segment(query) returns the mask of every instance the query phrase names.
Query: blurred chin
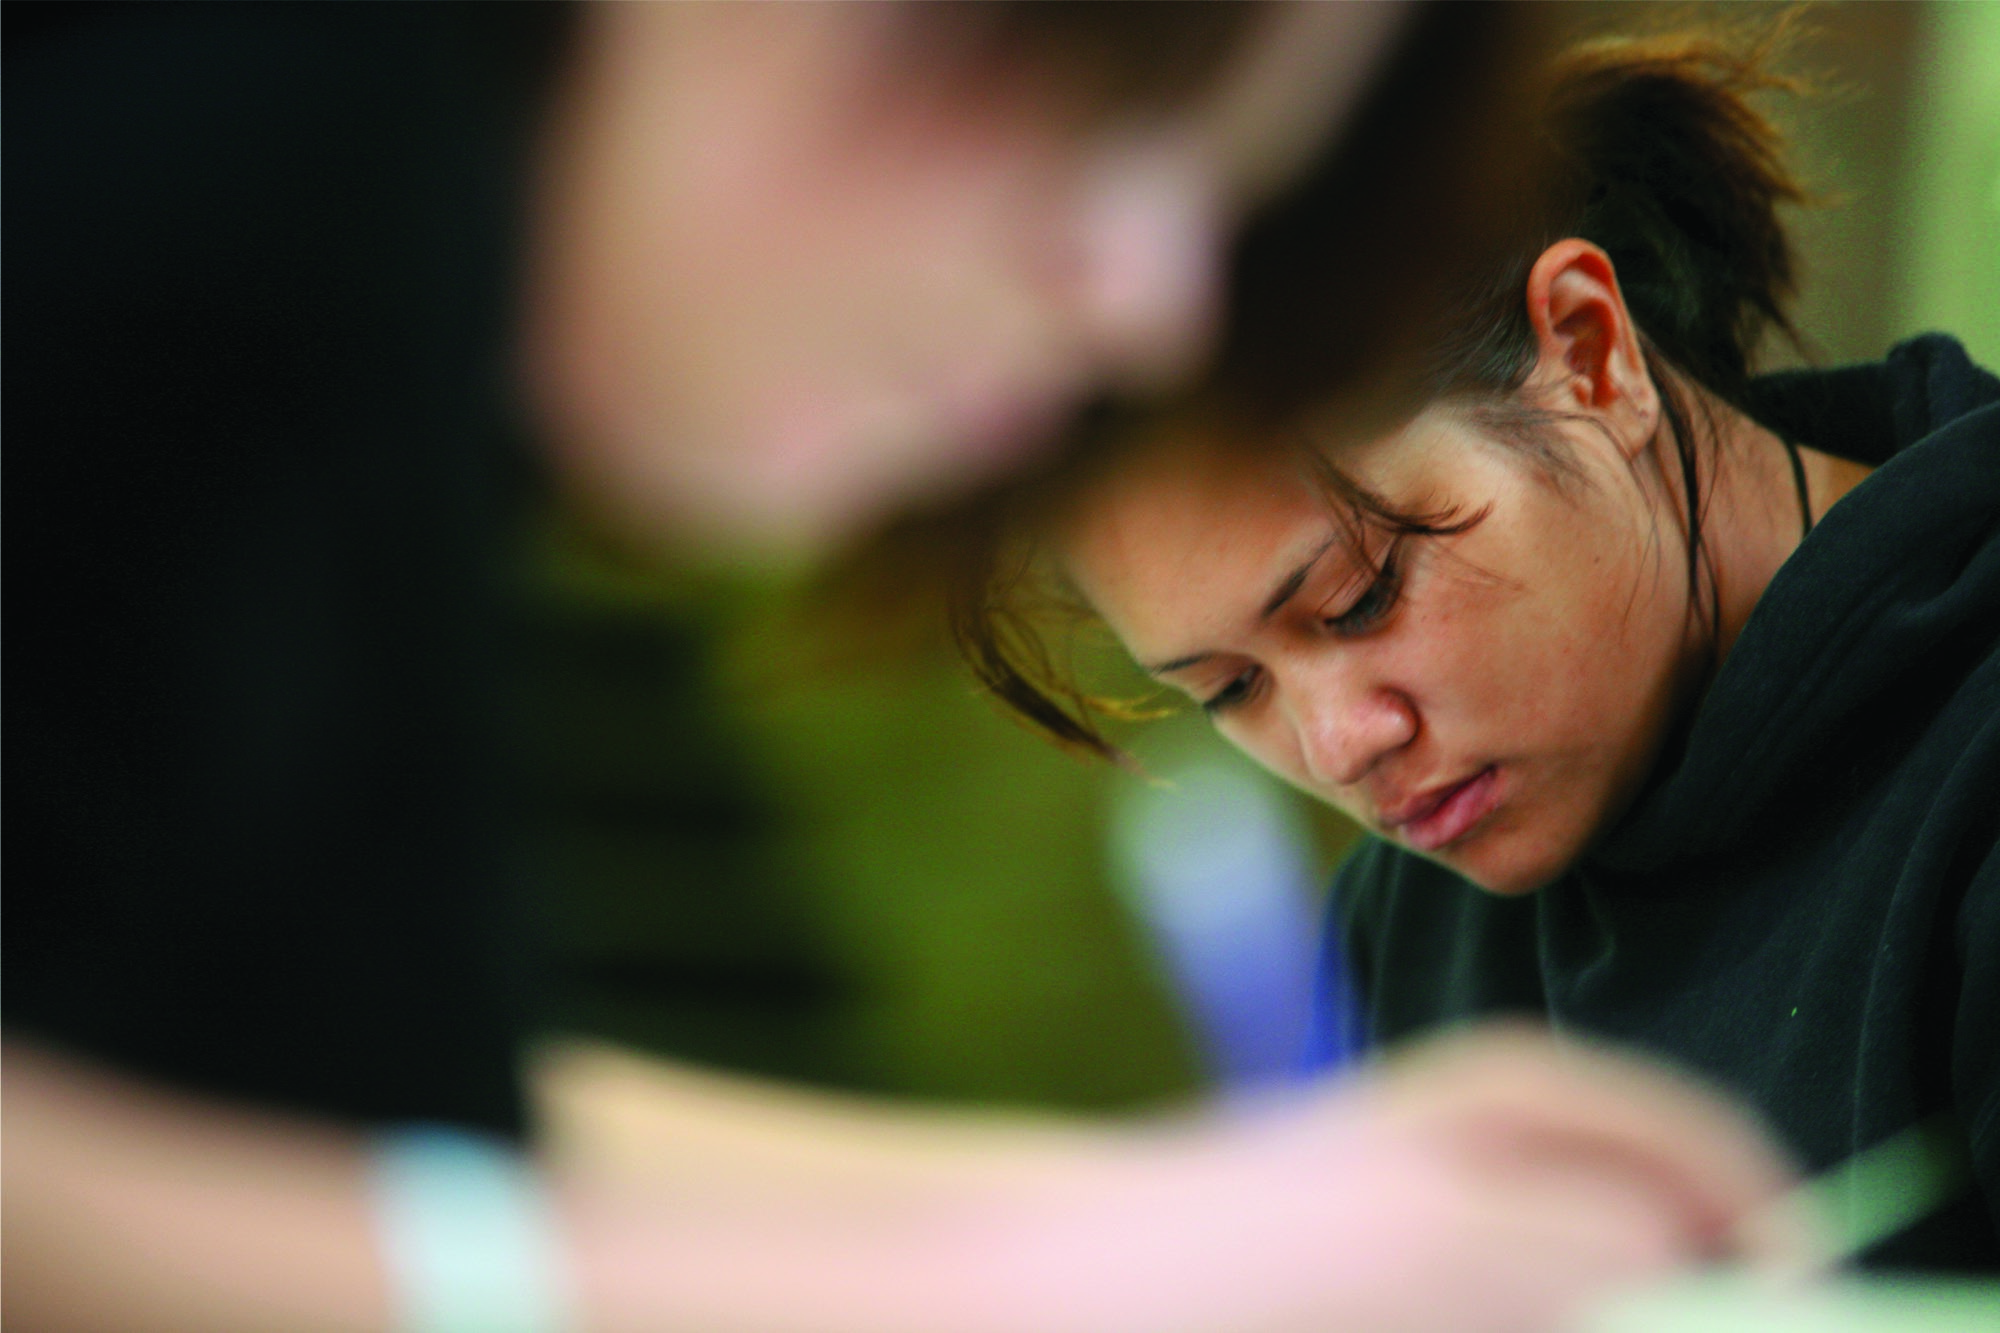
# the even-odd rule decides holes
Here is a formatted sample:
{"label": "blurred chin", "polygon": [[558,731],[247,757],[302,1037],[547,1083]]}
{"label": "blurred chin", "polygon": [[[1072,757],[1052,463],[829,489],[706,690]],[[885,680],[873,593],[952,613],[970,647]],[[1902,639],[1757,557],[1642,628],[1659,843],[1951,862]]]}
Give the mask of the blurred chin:
{"label": "blurred chin", "polygon": [[959,416],[919,395],[885,397],[842,412],[795,414],[743,449],[755,464],[723,482],[736,490],[727,507],[737,513],[744,537],[804,556],[822,554],[859,539],[900,514],[946,504],[1017,468],[1053,440],[1061,417],[1052,405],[1006,403]]}
{"label": "blurred chin", "polygon": [[912,391],[781,394],[752,408],[737,398],[676,407],[622,420],[618,431],[571,436],[566,465],[589,507],[626,537],[691,558],[777,566],[811,563],[855,541],[900,513],[949,502],[1014,467],[1053,437],[1054,412],[1002,414],[954,423],[947,407]]}
{"label": "blurred chin", "polygon": [[659,508],[672,514],[666,535],[672,544],[698,557],[767,566],[807,566],[862,538],[900,512],[962,490],[965,478],[934,466],[927,452],[875,436],[858,441],[834,439],[824,447],[772,449],[765,440],[716,456],[734,460],[735,467],[679,477]]}

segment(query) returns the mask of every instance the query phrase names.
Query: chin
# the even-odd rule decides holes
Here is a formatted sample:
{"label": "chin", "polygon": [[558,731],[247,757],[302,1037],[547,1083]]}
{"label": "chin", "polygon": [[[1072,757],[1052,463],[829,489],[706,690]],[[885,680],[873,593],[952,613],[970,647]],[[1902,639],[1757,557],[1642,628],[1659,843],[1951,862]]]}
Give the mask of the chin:
{"label": "chin", "polygon": [[1493,896],[1507,898],[1528,896],[1536,892],[1555,877],[1551,876],[1546,878],[1519,880],[1509,880],[1488,882],[1477,880],[1472,881],[1476,886]]}
{"label": "chin", "polygon": [[1551,861],[1545,857],[1517,859],[1506,856],[1504,848],[1482,849],[1467,848],[1464,855],[1448,855],[1438,859],[1456,873],[1487,893],[1500,897],[1522,897],[1532,894],[1559,878],[1571,863],[1567,860]]}

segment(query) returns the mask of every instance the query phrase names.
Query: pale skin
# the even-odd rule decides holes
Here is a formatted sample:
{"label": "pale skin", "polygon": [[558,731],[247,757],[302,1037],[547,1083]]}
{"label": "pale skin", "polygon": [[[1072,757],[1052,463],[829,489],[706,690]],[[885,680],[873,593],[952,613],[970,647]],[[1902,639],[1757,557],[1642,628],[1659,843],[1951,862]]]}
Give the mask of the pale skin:
{"label": "pale skin", "polygon": [[[1564,415],[1553,427],[1577,475],[1562,481],[1479,428],[1465,404],[1433,403],[1394,432],[1329,448],[1342,472],[1403,512],[1484,515],[1457,535],[1348,538],[1333,506],[1295,460],[1238,451],[1201,430],[1107,482],[1080,504],[1065,536],[1068,566],[1081,590],[1140,663],[1208,708],[1221,734],[1301,789],[1498,894],[1530,893],[1572,863],[1627,804],[1710,662],[1724,658],[1771,578],[1802,537],[1800,505],[1782,442],[1744,415],[1716,402],[1717,437],[1703,446],[1709,492],[1703,526],[1718,609],[1713,623],[1696,613],[1685,571],[1680,482],[1662,426],[1662,406],[1607,256],[1574,238],[1554,244],[1533,267],[1525,292],[1538,354],[1520,400]],[[1860,465],[1801,449],[1815,519],[1866,475]]]}
{"label": "pale skin", "polygon": [[[524,352],[539,405],[571,484],[635,527],[698,550],[815,552],[893,507],[970,484],[1039,445],[1035,423],[1095,384],[1152,388],[1198,359],[1210,331],[1220,250],[1234,223],[1329,131],[1395,23],[1391,6],[1304,6],[1262,35],[1211,99],[1171,120],[1092,127],[985,101],[913,130],[893,112],[950,106],[935,85],[883,83],[882,12],[855,6],[611,6],[587,19],[551,141]],[[1705,1258],[1796,1256],[1799,1243],[1746,1226],[1788,1182],[1784,1167],[1753,1125],[1666,1075],[1516,1033],[1490,1036],[1267,1113],[1116,1128],[1027,1117],[940,1117],[669,1069],[599,1050],[545,1052],[530,1072],[549,1132],[541,1151],[584,1330],[998,1332],[1544,1328],[1602,1292]],[[5,1305],[21,1325],[56,1330],[375,1330],[393,1320],[372,1226],[365,1142],[331,1126],[190,1098],[16,1043],[6,1051]],[[741,136],[719,157],[710,134],[720,124]]]}
{"label": "pale skin", "polygon": [[1136,115],[1087,116],[1049,89],[980,79],[978,70],[922,77],[922,15],[896,6],[677,5],[609,5],[590,14],[594,59],[574,81],[551,133],[532,264],[524,371],[567,479],[626,531],[704,554],[796,558],[838,542],[897,505],[941,498],[1020,463],[1050,443],[1060,420],[1096,389],[1145,391],[1170,383],[1200,361],[1214,334],[1224,248],[1243,216],[1292,175],[1338,121],[1401,17],[1401,5],[1293,5],[1272,14],[1233,67],[1189,104]]}

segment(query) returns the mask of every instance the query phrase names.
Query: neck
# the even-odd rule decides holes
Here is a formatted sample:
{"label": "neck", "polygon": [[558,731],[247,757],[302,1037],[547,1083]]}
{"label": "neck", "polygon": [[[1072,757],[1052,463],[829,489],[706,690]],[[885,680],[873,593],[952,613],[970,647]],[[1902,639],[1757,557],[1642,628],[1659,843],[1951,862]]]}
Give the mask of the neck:
{"label": "neck", "polygon": [[1702,527],[1716,602],[1714,662],[1725,658],[1777,570],[1801,543],[1803,532],[1869,473],[1870,468],[1798,444],[1808,513],[1802,513],[1798,481],[1784,440],[1731,407],[1712,401],[1715,437],[1703,450],[1708,491]]}

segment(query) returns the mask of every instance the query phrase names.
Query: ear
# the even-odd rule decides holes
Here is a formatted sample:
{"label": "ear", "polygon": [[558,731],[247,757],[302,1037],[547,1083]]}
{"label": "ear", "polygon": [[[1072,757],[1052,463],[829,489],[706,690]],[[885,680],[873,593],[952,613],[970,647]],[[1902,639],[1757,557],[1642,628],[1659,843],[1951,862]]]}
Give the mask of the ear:
{"label": "ear", "polygon": [[1658,391],[1646,367],[1637,330],[1626,307],[1610,257],[1599,247],[1579,238],[1558,240],[1540,255],[1529,274],[1525,293],[1529,318],[1538,346],[1537,361],[1526,386],[1531,395],[1556,410],[1580,412],[1602,418],[1628,457],[1634,456],[1655,436],[1661,407]]}

